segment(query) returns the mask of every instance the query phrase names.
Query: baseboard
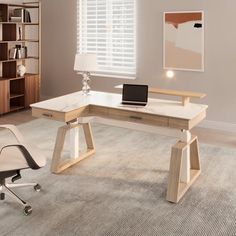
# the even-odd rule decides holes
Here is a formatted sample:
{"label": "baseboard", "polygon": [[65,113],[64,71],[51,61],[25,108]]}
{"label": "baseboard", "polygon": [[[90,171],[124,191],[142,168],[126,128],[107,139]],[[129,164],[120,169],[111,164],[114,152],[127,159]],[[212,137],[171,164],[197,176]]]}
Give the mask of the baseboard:
{"label": "baseboard", "polygon": [[212,129],[224,131],[236,133],[236,124],[234,123],[230,123],[226,122],[216,121],[205,120],[201,122],[198,126],[199,127]]}

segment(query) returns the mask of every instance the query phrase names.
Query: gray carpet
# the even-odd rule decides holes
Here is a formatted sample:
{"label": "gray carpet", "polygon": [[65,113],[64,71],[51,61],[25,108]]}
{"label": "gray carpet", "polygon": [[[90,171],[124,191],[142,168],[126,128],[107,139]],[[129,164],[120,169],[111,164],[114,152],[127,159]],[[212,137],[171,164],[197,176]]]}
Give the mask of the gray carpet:
{"label": "gray carpet", "polygon": [[[170,148],[176,141],[175,139],[158,135],[98,124],[93,124],[94,137],[97,151],[94,156],[69,169],[60,175],[54,175],[49,172],[50,163],[57,129],[62,123],[42,119],[38,119],[18,127],[30,141],[39,147],[48,159],[48,163],[46,167],[37,171],[28,170],[22,171],[23,181],[37,181],[44,187],[40,194],[29,188],[16,190],[19,194],[33,206],[33,213],[29,216],[24,216],[21,207],[9,198],[0,203],[0,235],[47,235],[51,236],[56,235],[103,236],[133,235],[137,236],[162,235],[166,236],[177,235],[210,235],[214,236],[221,235],[236,235],[236,149],[223,148],[204,144],[199,145],[202,162],[202,174],[197,181],[178,204],[171,204],[165,200],[170,152]],[[0,142],[9,140],[5,132],[0,132]],[[64,150],[66,155],[68,150]]]}

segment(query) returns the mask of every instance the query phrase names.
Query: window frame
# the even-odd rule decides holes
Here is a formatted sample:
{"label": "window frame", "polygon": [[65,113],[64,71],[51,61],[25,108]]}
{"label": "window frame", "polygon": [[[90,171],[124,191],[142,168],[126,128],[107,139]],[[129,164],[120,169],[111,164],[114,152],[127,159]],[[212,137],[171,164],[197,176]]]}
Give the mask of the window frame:
{"label": "window frame", "polygon": [[[130,69],[134,68],[134,70],[133,71],[129,73],[127,68],[127,71],[122,72],[122,70],[115,71],[114,69],[115,67],[110,66],[109,70],[103,70],[102,68],[95,73],[92,73],[92,75],[99,77],[119,78],[120,79],[136,79],[137,73],[137,34],[136,36],[137,30],[136,31],[137,26],[137,22],[136,24],[137,19],[136,12],[137,12],[136,7],[136,0],[132,0],[133,2],[133,7],[132,12],[133,10],[132,24],[128,24],[134,27],[132,29],[133,33],[133,37],[131,38],[133,46],[133,52],[131,58],[131,65],[133,62],[133,65],[129,67]],[[82,2],[87,0],[77,0],[77,53],[87,53],[87,46],[82,46],[83,42],[81,42],[85,39],[81,39],[82,31],[84,27],[80,27],[83,21],[83,16],[81,12],[84,8],[87,10],[86,5],[84,6]],[[111,32],[108,37],[110,40],[114,39]],[[96,53],[97,55],[97,48],[93,51],[88,51],[88,53]],[[111,54],[114,46],[112,44],[110,51],[108,50]],[[112,60],[111,58],[110,63],[114,63],[114,59]],[[105,26],[107,26],[107,20],[106,18],[106,22]],[[125,49],[123,46],[120,50]],[[107,49],[102,52],[106,53]],[[119,57],[120,60],[124,58],[120,57]],[[107,57],[105,56],[106,60],[108,61]],[[110,19],[113,20],[112,16]],[[85,36],[88,32],[86,31]],[[85,25],[85,28],[87,31],[87,29]],[[98,59],[98,64],[99,62],[99,57]],[[108,65],[107,63],[104,67]],[[107,12],[105,15],[106,15],[107,18]],[[113,24],[110,26],[113,27]],[[97,40],[97,37],[94,39]],[[87,19],[85,22],[87,23]],[[108,44],[106,44],[106,48]],[[88,42],[87,40],[86,43]]]}

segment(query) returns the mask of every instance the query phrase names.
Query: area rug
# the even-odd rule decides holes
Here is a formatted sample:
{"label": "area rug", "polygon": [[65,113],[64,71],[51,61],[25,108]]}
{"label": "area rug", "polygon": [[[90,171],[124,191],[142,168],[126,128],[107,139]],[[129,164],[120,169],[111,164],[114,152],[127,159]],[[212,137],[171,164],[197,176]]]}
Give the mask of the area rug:
{"label": "area rug", "polygon": [[[0,202],[0,235],[34,236],[43,235],[51,236],[55,235],[104,236],[150,236],[154,235],[167,236],[200,235],[225,236],[236,235],[236,149],[223,148],[200,143],[200,151],[202,167],[202,174],[177,205],[165,201],[171,147],[177,140],[156,134],[143,132],[99,124],[92,124],[96,149],[96,154],[63,172],[62,174],[56,175],[50,173],[50,165],[57,129],[63,123],[42,119],[38,119],[18,126],[28,141],[34,143],[47,158],[47,166],[37,171],[29,170],[22,171],[22,182],[30,182],[35,181],[41,184],[43,188],[39,193],[30,188],[16,189],[17,193],[33,207],[33,213],[29,216],[24,216],[21,207],[11,199]],[[0,142],[7,142],[10,138],[6,131],[0,131]],[[83,149],[83,135],[81,131],[81,141]],[[65,156],[69,150],[65,146]]]}

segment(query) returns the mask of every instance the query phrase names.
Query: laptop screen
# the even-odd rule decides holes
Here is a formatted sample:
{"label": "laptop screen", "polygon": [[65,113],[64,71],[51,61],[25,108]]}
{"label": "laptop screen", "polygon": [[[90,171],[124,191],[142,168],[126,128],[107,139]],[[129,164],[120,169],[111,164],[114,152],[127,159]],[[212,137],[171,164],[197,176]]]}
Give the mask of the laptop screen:
{"label": "laptop screen", "polygon": [[130,102],[135,104],[137,103],[141,103],[146,104],[148,99],[148,86],[146,85],[140,85],[128,84],[124,84],[123,87],[122,99],[122,103],[126,102]]}

